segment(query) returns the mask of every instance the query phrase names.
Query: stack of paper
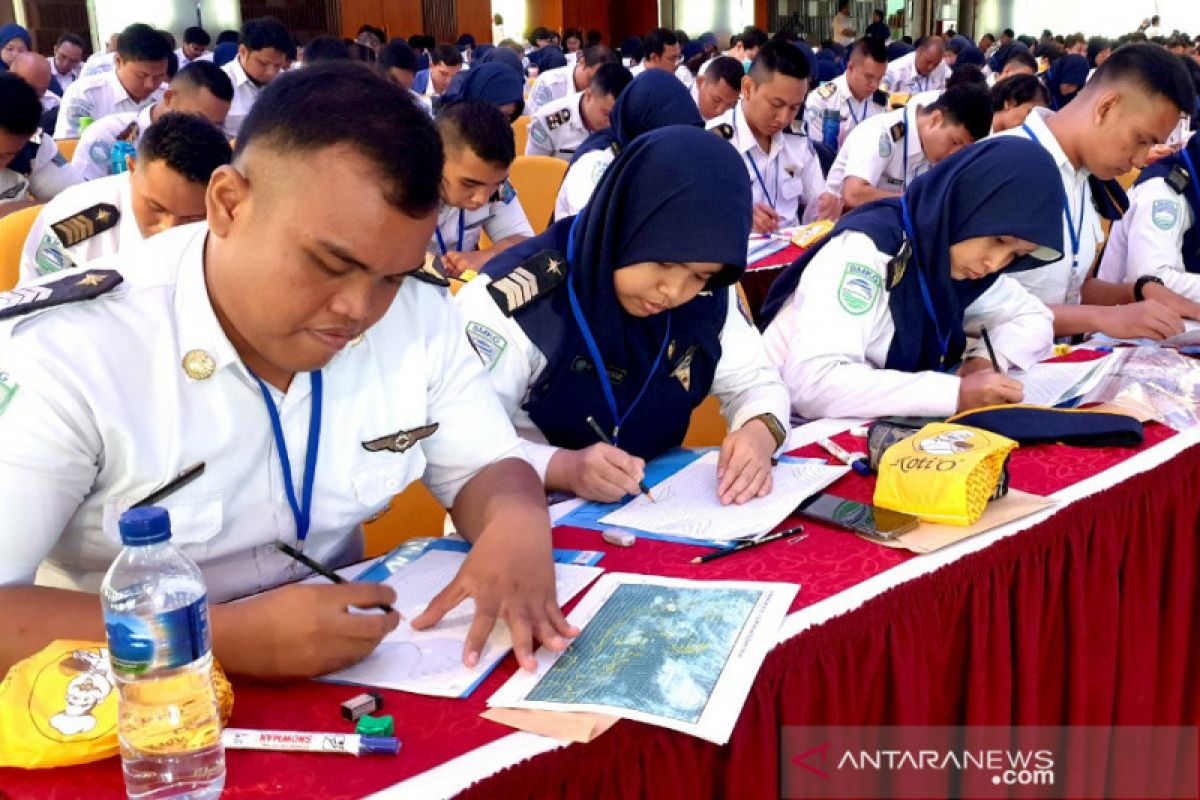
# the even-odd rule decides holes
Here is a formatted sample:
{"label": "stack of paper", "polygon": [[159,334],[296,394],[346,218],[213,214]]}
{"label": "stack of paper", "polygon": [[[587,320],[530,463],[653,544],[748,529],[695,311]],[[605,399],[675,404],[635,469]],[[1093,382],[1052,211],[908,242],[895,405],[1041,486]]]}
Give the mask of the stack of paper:
{"label": "stack of paper", "polygon": [[[474,668],[465,667],[462,662],[466,639],[476,608],[472,599],[465,600],[431,629],[417,632],[409,624],[457,574],[467,556],[464,552],[431,550],[412,562],[401,567],[383,581],[396,589],[397,600],[394,605],[403,618],[398,628],[387,636],[370,656],[353,666],[324,676],[324,680],[393,689],[443,697],[466,697],[511,649],[511,637],[505,624],[500,621],[489,637]],[[555,563],[557,598],[560,605],[566,604],[604,570],[598,567]]]}
{"label": "stack of paper", "polygon": [[490,707],[607,714],[638,720],[694,735],[721,745],[727,742],[764,657],[777,639],[779,628],[799,588],[792,584],[727,581],[703,582],[652,576],[614,573],[603,576],[567,618],[583,631],[562,654],[543,648],[537,652],[538,668],[534,673],[518,672],[487,701]]}
{"label": "stack of paper", "polygon": [[1109,374],[1116,364],[1116,359],[1109,357],[1083,362],[1049,363],[1038,364],[1023,372],[1015,371],[1009,375],[1024,384],[1024,404],[1053,407],[1085,395],[1094,388]]}
{"label": "stack of paper", "polygon": [[688,539],[726,541],[754,536],[771,530],[793,512],[802,501],[826,488],[847,472],[850,468],[816,463],[780,463],[772,469],[773,489],[766,497],[756,498],[743,505],[721,505],[717,492],[718,482],[716,466],[720,454],[712,451],[653,488],[654,501],[641,495],[622,508],[603,517],[602,523]]}

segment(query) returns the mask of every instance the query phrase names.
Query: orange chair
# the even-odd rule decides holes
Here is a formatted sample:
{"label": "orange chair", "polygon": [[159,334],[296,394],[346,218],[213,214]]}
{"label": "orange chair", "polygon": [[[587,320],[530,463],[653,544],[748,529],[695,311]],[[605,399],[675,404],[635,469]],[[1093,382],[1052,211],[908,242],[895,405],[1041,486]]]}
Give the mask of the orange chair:
{"label": "orange chair", "polygon": [[529,116],[520,116],[512,125],[515,142],[515,151],[518,156],[524,155],[528,139],[528,130],[532,118]]}
{"label": "orange chair", "polygon": [[1121,187],[1127,192],[1131,189],[1134,183],[1140,175],[1140,170],[1135,168],[1131,170],[1123,175],[1118,177],[1117,180]]}
{"label": "orange chair", "polygon": [[364,525],[366,557],[373,558],[387,553],[406,540],[417,537],[442,537],[446,511],[421,482],[416,482],[392,500],[391,507],[380,516]]}
{"label": "orange chair", "polygon": [[28,234],[42,206],[36,205],[9,214],[0,218],[0,291],[7,291],[15,287],[19,281],[19,270],[21,254]]}
{"label": "orange chair", "polygon": [[561,182],[566,173],[568,165],[565,161],[545,156],[524,156],[518,155],[510,170],[510,181],[515,189],[535,235],[544,232],[552,219],[555,203]]}
{"label": "orange chair", "polygon": [[71,161],[75,152],[79,139],[70,139],[54,140],[59,152],[67,161]]}

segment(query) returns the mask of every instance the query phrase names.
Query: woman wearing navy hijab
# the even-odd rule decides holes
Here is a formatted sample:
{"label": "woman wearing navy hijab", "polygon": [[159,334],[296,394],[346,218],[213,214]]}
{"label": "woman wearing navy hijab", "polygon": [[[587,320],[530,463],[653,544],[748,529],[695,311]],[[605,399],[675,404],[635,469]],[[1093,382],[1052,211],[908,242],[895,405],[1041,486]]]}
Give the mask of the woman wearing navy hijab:
{"label": "woman wearing navy hijab", "polygon": [[557,195],[554,218],[558,220],[577,214],[586,204],[619,150],[645,132],[670,125],[689,125],[702,128],[704,124],[696,103],[689,92],[674,75],[663,70],[646,70],[641,73],[621,92],[610,114],[610,127],[591,133],[576,151]]}
{"label": "woman wearing navy hijab", "polygon": [[1086,82],[1091,68],[1086,57],[1078,54],[1068,54],[1055,61],[1046,73],[1046,83],[1051,95],[1052,109],[1058,110],[1070,102]]}
{"label": "woman wearing navy hijab", "polygon": [[[772,286],[759,317],[768,353],[783,375],[795,412],[804,417],[949,416],[960,410],[1022,400],[1022,384],[994,371],[979,343],[967,353],[967,337],[987,327],[1001,370],[1029,367],[1052,354],[1052,313],[1011,278],[997,273],[1033,268],[1060,258],[1062,249],[1061,186],[1053,159],[1038,144],[1014,137],[995,137],[966,148],[910,183],[903,197],[873,202],[841,219],[827,238],[784,271]],[[966,362],[953,373],[966,351]]]}
{"label": "woman wearing navy hijab", "polygon": [[[723,139],[695,127],[674,126],[644,134],[620,151],[587,207],[577,216],[556,222],[543,234],[499,255],[456,296],[470,338],[527,447],[527,454],[549,489],[566,490],[589,499],[612,502],[637,491],[646,461],[681,445],[693,411],[710,393],[718,396],[731,431],[722,445],[718,471],[720,501],[742,503],[771,491],[770,459],[783,441],[788,403],[785,387],[763,351],[761,338],[739,309],[735,284],[744,269],[751,222],[749,178],[736,153]],[[613,441],[613,447],[602,443],[589,418]]]}
{"label": "woman wearing navy hijab", "polygon": [[511,122],[519,118],[524,107],[524,82],[510,67],[500,63],[489,62],[476,65],[455,75],[446,91],[441,98],[441,105],[448,105],[458,100],[479,99],[495,104]]}

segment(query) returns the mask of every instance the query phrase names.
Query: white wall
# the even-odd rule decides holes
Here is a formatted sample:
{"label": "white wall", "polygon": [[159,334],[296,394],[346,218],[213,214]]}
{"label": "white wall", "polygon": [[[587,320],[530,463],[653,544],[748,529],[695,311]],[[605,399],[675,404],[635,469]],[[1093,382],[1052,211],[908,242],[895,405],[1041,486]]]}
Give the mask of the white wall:
{"label": "white wall", "polygon": [[[102,51],[110,35],[136,22],[145,23],[172,32],[181,43],[183,30],[196,24],[197,0],[87,0],[95,47]],[[226,29],[241,29],[241,14],[239,0],[199,0],[203,24],[214,40],[219,32]]]}
{"label": "white wall", "polygon": [[1159,13],[1164,34],[1176,28],[1194,36],[1200,34],[1200,0],[1053,0],[978,0],[976,36],[988,31],[998,35],[1005,27],[1011,27],[1018,35],[1027,34],[1038,36],[1045,27],[1057,34],[1067,34],[1079,31],[1087,35],[1118,36],[1135,30],[1142,19]]}

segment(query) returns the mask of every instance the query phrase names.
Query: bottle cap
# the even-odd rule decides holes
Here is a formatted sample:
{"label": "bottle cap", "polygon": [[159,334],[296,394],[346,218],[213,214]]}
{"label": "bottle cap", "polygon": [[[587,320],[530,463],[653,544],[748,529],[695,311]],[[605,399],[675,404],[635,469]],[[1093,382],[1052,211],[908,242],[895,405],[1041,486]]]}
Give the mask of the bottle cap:
{"label": "bottle cap", "polygon": [[122,542],[127,546],[141,546],[155,544],[167,541],[171,538],[171,529],[169,515],[165,508],[151,506],[147,507],[130,509],[119,517],[119,530]]}
{"label": "bottle cap", "polygon": [[364,736],[360,738],[359,755],[370,755],[374,754],[385,755],[394,755],[398,754],[401,744],[397,738],[391,737],[378,737]]}
{"label": "bottle cap", "polygon": [[394,724],[393,717],[389,715],[374,716],[364,715],[357,722],[355,733],[365,737],[391,737],[394,733]]}

